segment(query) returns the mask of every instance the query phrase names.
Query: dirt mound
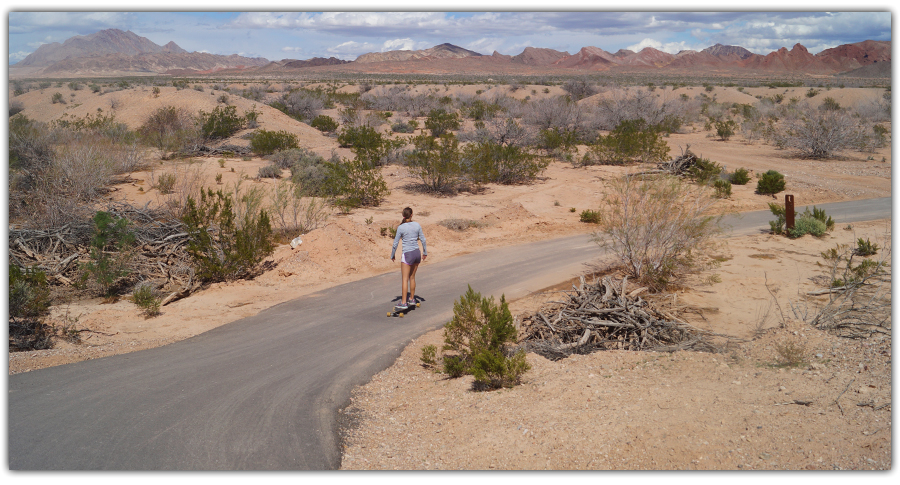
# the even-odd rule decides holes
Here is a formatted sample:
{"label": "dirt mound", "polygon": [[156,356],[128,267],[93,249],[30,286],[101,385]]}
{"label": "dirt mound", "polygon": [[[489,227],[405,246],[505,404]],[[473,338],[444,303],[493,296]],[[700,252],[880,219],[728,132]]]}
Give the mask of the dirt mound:
{"label": "dirt mound", "polygon": [[535,215],[528,211],[522,204],[517,202],[507,205],[501,209],[490,213],[482,217],[482,221],[489,224],[497,224],[508,221],[516,221],[535,217]]}

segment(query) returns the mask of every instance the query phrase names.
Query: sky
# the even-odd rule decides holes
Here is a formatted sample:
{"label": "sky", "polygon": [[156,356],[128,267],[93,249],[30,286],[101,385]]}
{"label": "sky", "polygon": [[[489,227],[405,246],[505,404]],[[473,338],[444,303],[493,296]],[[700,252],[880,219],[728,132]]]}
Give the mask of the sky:
{"label": "sky", "polygon": [[446,42],[484,54],[519,54],[526,47],[545,47],[574,54],[584,46],[594,46],[612,52],[622,49],[637,51],[648,46],[673,54],[686,49],[701,50],[717,43],[741,46],[761,55],[800,43],[813,53],[839,45],[867,40],[891,40],[891,4],[852,4],[861,11],[846,12],[848,2],[816,1],[773,2],[762,0],[744,5],[771,10],[715,11],[723,2],[678,5],[695,10],[665,11],[669,7],[636,0],[627,3],[635,11],[596,11],[600,2],[552,2],[557,11],[537,11],[548,3],[461,0],[448,4],[429,4],[435,11],[411,10],[423,2],[378,3],[379,12],[367,11],[372,4],[357,4],[336,0],[324,5],[299,2],[266,3],[256,11],[245,11],[250,2],[237,3],[201,1],[173,3],[163,0],[151,4],[127,3],[134,11],[120,11],[122,2],[97,3],[78,7],[85,10],[62,12],[68,7],[39,0],[26,3],[17,0],[7,3],[9,63],[13,65],[45,43],[62,42],[71,37],[111,28],[131,31],[160,45],[173,41],[185,50],[227,55],[234,54],[271,60],[333,57],[351,61],[363,53],[407,49],[424,49]]}

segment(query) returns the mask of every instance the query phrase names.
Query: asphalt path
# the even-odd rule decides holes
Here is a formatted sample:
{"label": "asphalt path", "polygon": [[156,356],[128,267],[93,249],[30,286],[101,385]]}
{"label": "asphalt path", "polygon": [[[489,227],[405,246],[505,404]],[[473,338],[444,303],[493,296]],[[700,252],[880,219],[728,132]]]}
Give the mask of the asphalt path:
{"label": "asphalt path", "polygon": [[[351,389],[392,364],[408,341],[445,323],[452,315],[453,301],[466,291],[468,284],[483,294],[517,298],[580,274],[590,262],[601,256],[600,249],[585,234],[468,254],[437,263],[423,263],[417,278],[424,305],[403,319],[385,317],[399,291],[399,271],[360,280],[301,297],[177,343],[152,349],[13,375],[8,380],[8,446],[10,470],[333,470],[340,466],[337,414],[348,402]],[[819,205],[840,224],[891,217],[891,198]],[[725,218],[734,235],[765,232],[772,217],[767,210]]]}

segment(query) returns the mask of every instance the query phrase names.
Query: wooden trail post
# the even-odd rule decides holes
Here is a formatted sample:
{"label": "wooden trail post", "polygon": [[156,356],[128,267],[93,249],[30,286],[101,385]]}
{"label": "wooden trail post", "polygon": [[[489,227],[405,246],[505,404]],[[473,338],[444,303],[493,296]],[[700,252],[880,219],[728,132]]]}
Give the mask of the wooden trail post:
{"label": "wooden trail post", "polygon": [[786,229],[793,229],[795,224],[794,201],[794,196],[786,194],[785,197],[785,207]]}

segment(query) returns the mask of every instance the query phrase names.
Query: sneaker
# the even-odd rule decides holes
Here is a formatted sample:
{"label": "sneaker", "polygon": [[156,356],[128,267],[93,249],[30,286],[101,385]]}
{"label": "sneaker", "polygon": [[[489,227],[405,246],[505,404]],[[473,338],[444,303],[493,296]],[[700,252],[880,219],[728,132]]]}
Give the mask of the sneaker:
{"label": "sneaker", "polygon": [[408,299],[408,304],[411,305],[415,306],[419,303],[418,302],[415,297],[411,297],[413,298]]}
{"label": "sneaker", "polygon": [[404,310],[408,309],[408,305],[404,303],[401,303],[397,305],[396,304],[395,309],[400,310]]}

